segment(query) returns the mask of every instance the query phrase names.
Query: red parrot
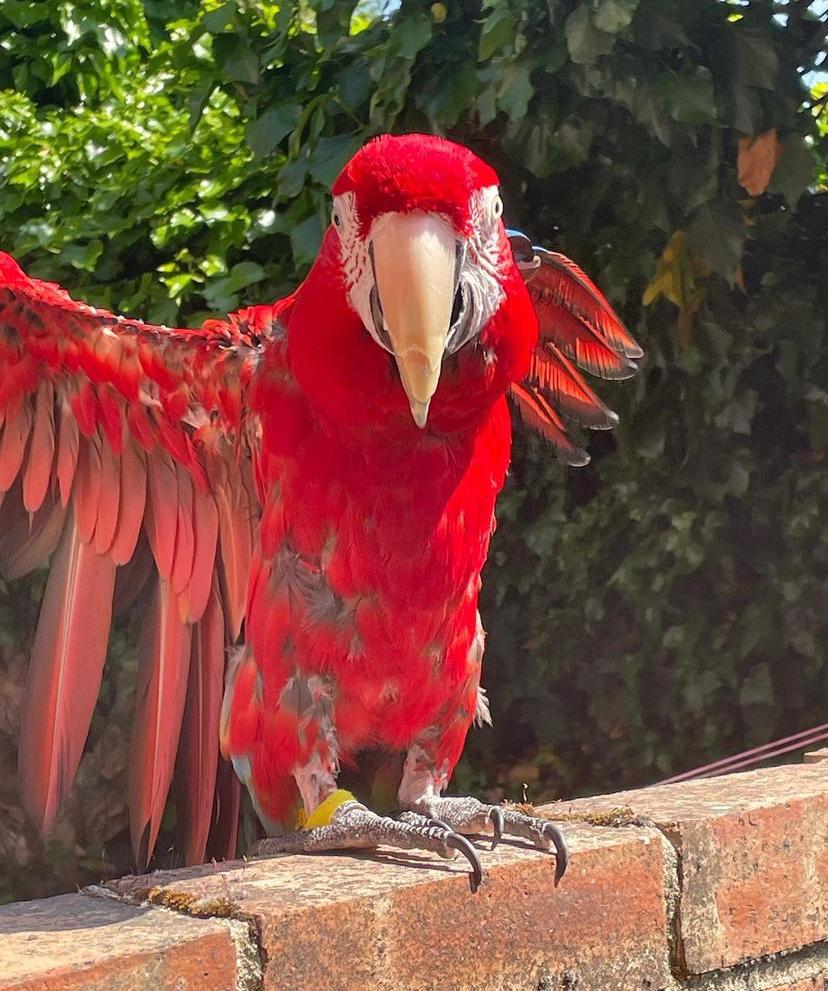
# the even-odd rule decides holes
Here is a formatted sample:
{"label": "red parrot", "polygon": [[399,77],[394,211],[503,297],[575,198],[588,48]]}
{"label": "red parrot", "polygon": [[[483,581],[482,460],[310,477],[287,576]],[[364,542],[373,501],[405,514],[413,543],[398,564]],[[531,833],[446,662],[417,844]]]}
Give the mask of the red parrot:
{"label": "red parrot", "polygon": [[[131,834],[138,869],[151,857],[177,758],[179,816],[187,825],[186,859],[202,861],[215,803],[223,809],[226,848],[233,847],[239,794],[219,757],[219,745],[248,791],[267,834],[261,853],[385,845],[467,857],[478,880],[481,863],[465,835],[510,833],[556,851],[558,877],[567,865],[561,832],[550,822],[468,798],[443,796],[473,720],[489,721],[488,705],[480,681],[484,635],[478,611],[479,581],[510,456],[511,427],[507,396],[567,465],[588,460],[566,433],[567,418],[601,430],[618,420],[593,393],[575,366],[607,378],[628,378],[642,354],[602,294],[573,262],[504,229],[497,174],[469,150],[434,136],[376,137],[354,156],[334,183],[332,216],[316,262],[296,292],[271,306],[254,306],[190,331],[152,326],[76,302],[57,286],[27,277],[9,255],[0,256],[0,571],[12,579],[51,559],[22,714],[19,766],[24,807],[41,830],[49,828],[74,779],[99,691],[113,609],[144,595],[150,600],[139,658],[130,778]],[[389,801],[403,811],[395,819],[370,810]]]}

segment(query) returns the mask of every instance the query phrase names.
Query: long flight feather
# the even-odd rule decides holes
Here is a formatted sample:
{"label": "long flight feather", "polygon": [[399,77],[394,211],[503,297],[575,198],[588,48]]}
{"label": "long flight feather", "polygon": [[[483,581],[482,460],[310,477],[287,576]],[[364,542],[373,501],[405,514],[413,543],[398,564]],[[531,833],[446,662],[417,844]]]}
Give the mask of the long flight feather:
{"label": "long flight feather", "polygon": [[197,864],[203,862],[212,817],[216,779],[216,768],[219,754],[218,739],[219,714],[222,700],[225,654],[225,638],[224,619],[217,591],[214,587],[200,622],[193,628],[189,677],[176,772],[176,788],[178,819],[184,839],[186,864]]}
{"label": "long flight feather", "polygon": [[[19,488],[16,484],[9,493],[10,499],[4,512],[3,529],[0,533],[0,572],[6,580],[13,581],[44,565],[55,550],[61,537],[66,511],[59,501],[48,499],[35,514],[30,514],[25,510]],[[11,505],[16,497],[18,505]]]}
{"label": "long flight feather", "polygon": [[19,775],[23,804],[30,818],[42,830],[48,830],[74,780],[88,732],[101,681],[110,626],[115,567],[110,558],[96,554],[93,548],[80,540],[77,523],[69,513],[64,533],[49,574],[31,656],[28,681],[22,708],[19,759]]}
{"label": "long flight feather", "polygon": [[130,829],[136,865],[140,871],[146,868],[155,846],[172,777],[186,695],[192,628],[180,621],[175,595],[168,581],[159,578],[156,590],[154,614],[148,624],[140,647],[135,712],[131,744],[129,796],[130,800]]}
{"label": "long flight feather", "polygon": [[553,297],[563,308],[577,315],[589,325],[593,332],[618,354],[636,360],[643,357],[643,351],[628,333],[606,298],[581,268],[565,255],[535,247],[535,252],[540,258],[542,266],[536,277],[537,283],[545,283]]}
{"label": "long flight feather", "polygon": [[241,786],[230,762],[220,757],[218,762],[212,822],[206,850],[206,858],[218,860],[233,859],[236,855],[241,794]]}
{"label": "long flight feather", "polygon": [[120,495],[117,525],[110,552],[116,564],[121,565],[126,564],[134,554],[143,521],[147,495],[147,474],[145,453],[128,437],[120,459]]}

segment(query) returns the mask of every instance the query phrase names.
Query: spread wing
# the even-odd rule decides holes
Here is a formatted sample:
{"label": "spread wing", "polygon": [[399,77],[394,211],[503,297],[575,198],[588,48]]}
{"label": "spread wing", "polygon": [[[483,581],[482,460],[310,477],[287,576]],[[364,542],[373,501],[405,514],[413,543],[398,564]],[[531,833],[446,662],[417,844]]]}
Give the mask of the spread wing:
{"label": "spread wing", "polygon": [[279,315],[291,301],[246,310],[194,330],[170,329],[123,318],[75,301],[58,286],[27,277],[10,256],[0,253],[0,574],[11,580],[51,560],[34,644],[22,714],[19,767],[24,808],[41,829],[48,830],[76,775],[101,682],[113,609],[147,593],[150,603],[140,648],[130,766],[130,824],[136,863],[143,869],[152,853],[178,754],[180,772],[179,818],[187,823],[187,861],[202,861],[210,827],[219,762],[217,729],[227,645],[239,635],[245,612],[248,571],[260,509],[250,459],[257,442],[257,424],[247,412],[248,389],[264,344],[280,334]]}
{"label": "spread wing", "polygon": [[612,429],[619,418],[593,393],[578,368],[605,379],[626,379],[635,374],[643,352],[626,330],[607,300],[585,273],[566,256],[533,245],[525,235],[510,230],[509,235],[516,261],[524,276],[539,320],[539,336],[526,380],[512,387],[512,395],[525,422],[543,434],[552,444],[558,459],[567,465],[582,466],[590,460],[587,453],[576,445],[567,433],[567,419],[592,429]]}

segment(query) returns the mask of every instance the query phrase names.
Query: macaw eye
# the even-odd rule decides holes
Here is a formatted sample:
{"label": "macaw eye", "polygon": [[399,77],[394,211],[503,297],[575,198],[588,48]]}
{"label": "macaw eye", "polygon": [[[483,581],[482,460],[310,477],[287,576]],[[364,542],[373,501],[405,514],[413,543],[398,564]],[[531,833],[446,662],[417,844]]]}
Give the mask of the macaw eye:
{"label": "macaw eye", "polygon": [[493,207],[493,212],[495,219],[499,219],[503,213],[503,203],[501,197],[497,196],[494,202]]}
{"label": "macaw eye", "polygon": [[332,213],[332,221],[334,225],[338,228],[340,228],[342,223],[341,218],[338,212],[335,209]]}

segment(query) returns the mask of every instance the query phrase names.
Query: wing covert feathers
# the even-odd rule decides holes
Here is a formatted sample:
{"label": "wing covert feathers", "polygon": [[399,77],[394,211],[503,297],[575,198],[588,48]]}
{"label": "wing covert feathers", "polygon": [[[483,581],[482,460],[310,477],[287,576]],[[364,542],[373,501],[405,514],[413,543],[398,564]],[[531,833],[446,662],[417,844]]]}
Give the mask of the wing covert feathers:
{"label": "wing covert feathers", "polygon": [[248,392],[265,342],[281,330],[277,320],[290,301],[248,309],[192,330],[157,327],[117,316],[76,301],[57,285],[28,278],[9,255],[0,254],[0,574],[11,579],[46,563],[54,552],[32,656],[20,752],[20,776],[27,810],[40,829],[48,829],[71,786],[82,753],[101,680],[118,568],[119,605],[133,600],[155,571],[158,585],[152,619],[142,646],[131,768],[131,828],[136,859],[143,867],[152,854],[174,765],[188,683],[187,672],[193,670],[184,740],[196,750],[186,766],[199,777],[185,794],[185,817],[194,825],[185,845],[190,861],[204,854],[212,813],[219,752],[206,739],[223,673],[226,612],[229,639],[237,637],[244,619],[248,574],[260,509],[251,477],[256,430],[247,407]]}
{"label": "wing covert feathers", "polygon": [[531,246],[526,236],[510,231],[510,238],[518,265],[526,278],[539,323],[539,339],[531,360],[529,372],[522,385],[513,385],[512,396],[524,421],[550,441],[559,460],[568,465],[579,466],[588,463],[589,456],[568,437],[564,417],[591,429],[610,429],[618,423],[618,416],[602,403],[585,381],[578,368],[605,379],[625,379],[634,375],[643,352],[626,330],[607,300],[585,273],[573,262],[562,254]]}

